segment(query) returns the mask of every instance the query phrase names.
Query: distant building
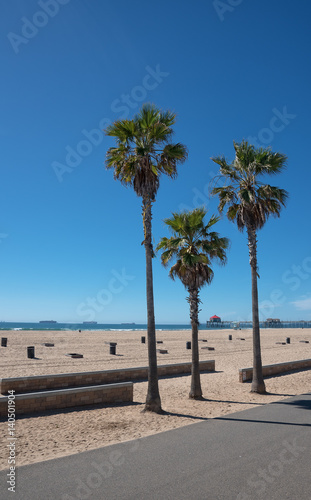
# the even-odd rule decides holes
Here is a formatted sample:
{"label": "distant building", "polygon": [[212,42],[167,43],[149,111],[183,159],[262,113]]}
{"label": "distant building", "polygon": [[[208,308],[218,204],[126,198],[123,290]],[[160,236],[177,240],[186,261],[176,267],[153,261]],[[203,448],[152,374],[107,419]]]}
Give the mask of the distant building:
{"label": "distant building", "polygon": [[211,317],[210,318],[210,322],[213,323],[221,323],[221,318],[216,315],[215,315]]}
{"label": "distant building", "polygon": [[267,318],[266,321],[266,323],[271,323],[275,324],[276,323],[280,323],[280,319]]}

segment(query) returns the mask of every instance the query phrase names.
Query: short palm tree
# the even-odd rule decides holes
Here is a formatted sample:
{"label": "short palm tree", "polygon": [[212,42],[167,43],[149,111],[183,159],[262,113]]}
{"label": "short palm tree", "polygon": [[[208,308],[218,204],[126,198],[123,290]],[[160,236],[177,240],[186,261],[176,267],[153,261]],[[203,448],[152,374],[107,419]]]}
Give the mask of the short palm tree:
{"label": "short palm tree", "polygon": [[152,105],[146,103],[132,120],[120,120],[107,127],[106,134],[116,139],[116,147],[112,147],[107,151],[106,168],[114,168],[114,178],[120,181],[123,185],[132,187],[138,196],[142,198],[142,211],[144,231],[144,241],[146,260],[146,273],[148,356],[149,361],[148,388],[145,410],[156,412],[162,411],[158,385],[155,325],[153,288],[152,259],[154,255],[152,241],[152,204],[154,203],[159,186],[159,181],[161,174],[165,174],[172,178],[176,177],[178,164],[184,162],[187,157],[187,151],[185,146],[179,143],[171,144],[170,140],[173,133],[172,125],[176,122],[176,115],[169,111],[164,112]]}
{"label": "short palm tree", "polygon": [[211,283],[214,275],[211,265],[212,260],[216,259],[224,265],[226,258],[225,251],[228,247],[229,242],[227,238],[222,238],[215,232],[210,229],[218,222],[219,218],[213,215],[206,225],[203,221],[207,211],[203,208],[198,208],[188,212],[173,213],[171,218],[165,219],[165,223],[174,235],[169,238],[163,237],[158,245],[156,250],[162,250],[161,260],[163,265],[167,266],[172,260],[177,260],[171,268],[169,274],[172,279],[179,278],[189,293],[187,300],[190,305],[190,315],[192,330],[192,367],[191,386],[189,397],[195,399],[202,399],[199,364],[198,331],[199,322],[198,318],[200,298],[199,300],[199,291],[205,285]]}
{"label": "short palm tree", "polygon": [[265,174],[273,175],[282,171],[286,164],[286,156],[279,153],[273,153],[270,149],[256,148],[245,140],[240,143],[234,143],[235,157],[232,163],[228,163],[224,157],[215,157],[211,159],[220,166],[220,175],[225,184],[221,187],[214,187],[213,194],[219,195],[219,211],[222,212],[226,206],[228,219],[236,223],[239,230],[243,231],[246,227],[248,239],[249,254],[252,282],[252,308],[253,330],[253,377],[251,391],[263,394],[266,390],[263,378],[260,342],[257,277],[258,277],[257,250],[257,231],[262,228],[270,215],[279,217],[281,209],[285,204],[288,194],[285,190],[260,182],[258,178]]}

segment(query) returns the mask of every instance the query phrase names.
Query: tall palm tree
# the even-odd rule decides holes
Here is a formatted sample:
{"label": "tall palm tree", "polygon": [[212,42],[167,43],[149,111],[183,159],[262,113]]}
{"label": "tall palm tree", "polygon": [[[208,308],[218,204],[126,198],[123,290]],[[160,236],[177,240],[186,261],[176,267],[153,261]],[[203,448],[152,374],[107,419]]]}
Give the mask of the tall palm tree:
{"label": "tall palm tree", "polygon": [[224,157],[215,157],[211,159],[220,166],[220,174],[225,183],[222,187],[214,187],[213,194],[219,195],[219,211],[222,212],[226,206],[228,219],[236,223],[239,230],[243,231],[246,227],[248,240],[249,254],[249,260],[251,268],[252,288],[253,349],[253,377],[251,391],[262,394],[266,392],[262,371],[258,302],[258,296],[257,277],[259,277],[257,259],[257,231],[262,228],[270,215],[279,217],[281,209],[285,204],[288,194],[285,190],[261,182],[257,179],[265,174],[273,175],[279,173],[286,165],[286,155],[272,152],[269,148],[265,149],[261,148],[257,149],[246,141],[239,143],[234,142],[235,158],[232,163],[228,163]]}
{"label": "tall palm tree", "polygon": [[206,225],[203,221],[207,211],[203,208],[198,208],[188,212],[173,213],[171,218],[165,219],[165,223],[174,235],[169,238],[163,237],[158,245],[156,250],[163,250],[161,257],[163,266],[167,266],[171,260],[177,260],[171,268],[169,274],[172,279],[179,278],[189,293],[187,300],[190,305],[190,315],[192,330],[192,367],[191,386],[189,397],[195,399],[202,399],[202,392],[200,380],[198,339],[199,291],[205,285],[211,283],[214,275],[211,265],[212,260],[216,259],[224,265],[226,258],[225,251],[228,247],[229,242],[228,238],[220,238],[218,233],[210,230],[220,219],[213,215]]}
{"label": "tall palm tree", "polygon": [[145,104],[133,120],[120,120],[107,127],[106,134],[116,139],[116,147],[112,147],[107,151],[106,168],[114,168],[114,178],[120,181],[123,185],[132,187],[138,196],[142,198],[142,212],[144,231],[144,241],[146,260],[147,329],[148,337],[148,357],[149,361],[148,382],[148,389],[145,410],[156,412],[162,412],[158,385],[154,306],[153,285],[152,260],[154,256],[152,241],[152,205],[155,200],[161,174],[165,174],[172,178],[177,176],[177,165],[185,161],[187,157],[187,150],[185,146],[179,143],[173,144],[169,142],[173,133],[172,125],[176,122],[176,115],[168,110],[164,112],[153,105]]}

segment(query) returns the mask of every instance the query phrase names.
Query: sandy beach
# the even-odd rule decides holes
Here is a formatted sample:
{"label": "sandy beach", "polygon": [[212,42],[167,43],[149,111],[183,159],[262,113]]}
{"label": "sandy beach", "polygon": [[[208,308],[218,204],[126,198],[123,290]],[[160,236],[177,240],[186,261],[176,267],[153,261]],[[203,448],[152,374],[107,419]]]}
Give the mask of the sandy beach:
{"label": "sandy beach", "polygon": [[[18,417],[16,422],[17,452],[17,465],[23,465],[80,452],[141,437],[276,401],[311,391],[311,370],[273,377],[265,379],[268,395],[251,394],[249,383],[241,384],[238,380],[238,372],[240,368],[252,366],[252,330],[208,330],[199,332],[199,338],[207,340],[207,344],[200,341],[200,347],[211,346],[216,350],[200,349],[200,360],[215,359],[216,373],[202,373],[201,378],[204,401],[189,400],[190,375],[171,378],[160,378],[159,383],[160,393],[164,415],[142,413],[147,389],[147,382],[134,383],[134,404],[109,407],[81,407],[59,412],[46,411],[45,415]],[[8,338],[8,346],[0,348],[0,378],[105,370],[147,365],[147,344],[141,344],[142,331],[2,331],[0,336]],[[311,358],[311,329],[269,329],[261,331],[263,365]],[[158,365],[191,361],[191,351],[186,349],[186,342],[191,340],[191,331],[157,331],[157,340],[164,341],[159,347],[167,350],[168,354],[158,354]],[[8,422],[1,420],[1,470],[7,467],[6,445],[8,437]],[[35,360],[27,359],[27,346],[35,346]],[[117,342],[116,355],[110,355],[108,342]],[[74,352],[83,354],[83,359],[71,359],[64,355]],[[291,344],[281,345],[275,342],[284,342],[288,336],[291,340]],[[44,342],[50,342],[56,345],[52,348],[43,347]],[[309,344],[301,343],[302,340],[310,340]],[[232,342],[227,339],[230,333],[233,338]]]}

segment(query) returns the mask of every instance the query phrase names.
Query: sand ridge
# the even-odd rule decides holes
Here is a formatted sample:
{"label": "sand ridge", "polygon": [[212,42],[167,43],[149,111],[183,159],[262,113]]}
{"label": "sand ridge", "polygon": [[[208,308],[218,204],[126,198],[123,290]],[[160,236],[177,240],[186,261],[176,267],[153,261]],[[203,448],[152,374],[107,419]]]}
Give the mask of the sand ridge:
{"label": "sand ridge", "polygon": [[[252,367],[252,330],[201,330],[199,335],[201,347],[212,346],[215,350],[200,349],[200,360],[215,359],[217,372],[200,374],[204,401],[189,400],[190,375],[159,379],[159,387],[164,415],[142,413],[147,390],[147,382],[134,383],[134,404],[110,407],[96,406],[75,408],[58,413],[50,411],[38,416],[18,416],[16,421],[17,453],[17,465],[27,464],[80,452],[141,437],[275,401],[311,391],[311,370],[265,379],[268,395],[250,394],[250,383],[242,384],[238,382],[238,368]],[[8,338],[8,347],[0,350],[0,378],[63,373],[83,372],[141,366],[147,366],[147,344],[141,344],[141,336],[146,336],[146,332],[140,331],[2,331],[0,336]],[[263,365],[311,358],[311,329],[262,329],[261,334]],[[157,331],[157,339],[164,342],[157,346],[167,350],[168,354],[158,354],[158,365],[191,361],[191,351],[186,349],[186,342],[191,340],[191,331]],[[8,422],[2,420],[0,424],[1,432],[1,446],[0,469],[7,468],[6,446],[8,435]],[[27,346],[34,346],[36,359],[27,359]],[[64,355],[71,352],[84,354],[83,359],[72,359]],[[110,355],[109,342],[117,342],[116,355]],[[281,345],[275,342],[284,342],[287,337],[291,338],[291,344]],[[43,347],[44,342],[55,343],[54,347]],[[300,340],[309,340],[310,344],[303,344]],[[232,342],[228,340],[229,333],[233,338]]]}

